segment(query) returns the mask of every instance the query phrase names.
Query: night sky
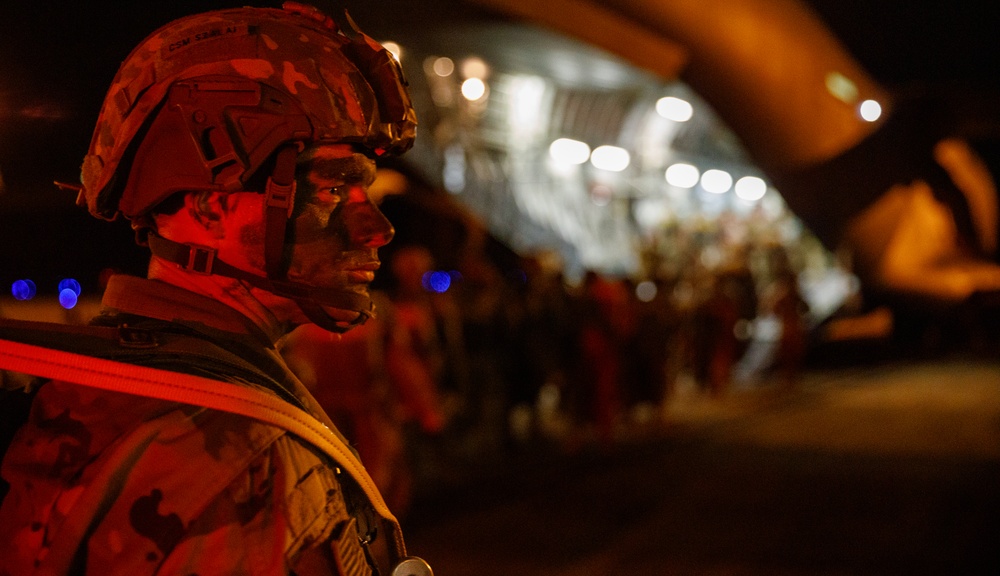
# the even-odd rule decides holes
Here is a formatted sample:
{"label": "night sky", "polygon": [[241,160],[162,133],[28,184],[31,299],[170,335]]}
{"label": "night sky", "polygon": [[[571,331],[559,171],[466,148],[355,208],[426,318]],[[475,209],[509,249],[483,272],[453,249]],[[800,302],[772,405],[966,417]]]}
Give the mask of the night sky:
{"label": "night sky", "polygon": [[[157,27],[177,17],[214,8],[244,5],[274,5],[278,3],[242,0],[237,2],[180,0],[165,2],[3,0],[0,4],[0,172],[5,186],[0,194],[0,284],[5,290],[15,278],[37,275],[42,292],[60,276],[77,275],[87,288],[96,283],[96,269],[114,264],[141,274],[146,252],[120,240],[131,236],[123,222],[110,225],[98,222],[72,206],[73,193],[60,191],[51,182],[56,179],[75,183],[105,91],[127,51]],[[910,92],[956,93],[975,102],[995,102],[1000,89],[1000,60],[994,39],[1000,16],[996,3],[964,1],[946,2],[891,0],[810,0],[812,5],[868,70],[890,88]],[[363,29],[375,35],[381,32],[379,11],[385,11],[385,21],[397,25],[403,21],[419,27],[419,14],[438,22],[448,10],[446,0],[390,0],[380,3],[352,1],[347,4]]]}

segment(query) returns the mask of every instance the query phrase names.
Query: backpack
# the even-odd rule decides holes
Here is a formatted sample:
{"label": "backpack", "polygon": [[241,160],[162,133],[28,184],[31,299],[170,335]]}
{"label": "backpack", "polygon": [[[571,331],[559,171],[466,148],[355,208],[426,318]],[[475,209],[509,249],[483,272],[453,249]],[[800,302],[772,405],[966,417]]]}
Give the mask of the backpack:
{"label": "backpack", "polygon": [[[170,323],[150,322],[151,326],[170,326],[175,332],[127,326],[74,326],[26,321],[0,320],[0,365],[4,394],[0,399],[5,418],[0,450],[5,454],[19,427],[27,421],[33,396],[46,380],[62,380],[88,386],[195,405],[238,414],[265,422],[285,430],[317,448],[348,473],[371,507],[391,544],[390,556],[396,563],[407,560],[398,520],[389,511],[375,485],[343,437],[300,407],[299,401],[274,378],[232,352],[208,340],[191,338],[184,328]],[[239,384],[259,383],[267,390]],[[3,485],[0,502],[9,488]],[[40,377],[25,376],[26,372]]]}
{"label": "backpack", "polygon": [[[0,339],[132,364],[148,366],[229,381],[237,380],[256,383],[271,389],[285,391],[271,376],[223,347],[201,338],[193,341],[183,330],[172,324],[158,321],[143,323],[149,327],[111,326],[85,326],[7,319],[0,319]],[[27,421],[34,398],[45,379],[0,368],[0,463],[21,426]],[[0,477],[0,503],[8,490],[6,483]],[[290,394],[283,394],[284,399],[297,403]]]}

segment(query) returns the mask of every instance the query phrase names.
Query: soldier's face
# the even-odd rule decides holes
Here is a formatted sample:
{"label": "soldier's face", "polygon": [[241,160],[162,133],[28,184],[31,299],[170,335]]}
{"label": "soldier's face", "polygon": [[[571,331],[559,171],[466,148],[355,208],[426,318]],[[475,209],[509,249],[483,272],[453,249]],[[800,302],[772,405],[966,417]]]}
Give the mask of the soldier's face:
{"label": "soldier's face", "polygon": [[[393,227],[369,197],[367,191],[375,176],[375,164],[370,158],[355,152],[347,145],[322,144],[313,146],[300,154],[297,175],[296,203],[291,223],[291,256],[288,279],[315,287],[347,291],[367,295],[369,287],[380,264],[376,250],[390,241],[394,233]],[[358,310],[325,309],[334,319],[352,321]]]}

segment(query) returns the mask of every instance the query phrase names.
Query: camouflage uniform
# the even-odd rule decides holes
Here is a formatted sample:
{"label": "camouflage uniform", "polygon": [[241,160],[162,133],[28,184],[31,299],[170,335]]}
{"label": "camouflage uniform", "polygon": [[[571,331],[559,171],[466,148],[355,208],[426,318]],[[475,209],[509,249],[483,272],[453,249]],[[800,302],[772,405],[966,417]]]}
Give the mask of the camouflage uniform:
{"label": "camouflage uniform", "polygon": [[[0,575],[36,573],[123,574],[367,574],[371,572],[355,527],[368,524],[362,506],[354,506],[352,482],[315,449],[281,429],[240,416],[193,406],[103,391],[51,380],[40,387],[29,418],[3,460],[2,475],[12,486],[0,509]],[[179,334],[207,356],[205,362],[152,355],[134,361],[270,389],[330,425],[330,421],[278,356],[271,339],[238,313],[205,297],[155,281],[116,276],[105,293],[105,312],[95,323],[146,327],[155,332]],[[232,351],[270,377],[253,380],[245,374],[225,374],[210,358],[212,350]]]}
{"label": "camouflage uniform", "polygon": [[[282,9],[235,8],[181,18],[150,34],[124,61],[106,96],[82,170],[79,200],[96,217],[129,219],[139,239],[159,260],[176,263],[188,273],[228,277],[294,302],[309,320],[331,331],[343,332],[371,315],[371,299],[354,286],[304,282],[288,277],[288,228],[293,219],[297,155],[309,146],[349,144],[373,156],[401,153],[413,146],[416,120],[399,64],[381,45],[359,31],[345,11],[329,18],[312,7],[286,1]],[[66,382],[44,382],[33,402],[30,417],[10,446],[0,472],[11,487],[0,509],[0,575],[43,574],[370,574],[367,558],[409,563],[394,521],[389,535],[368,544],[378,519],[349,475],[341,473],[317,450],[284,430],[247,418],[195,406],[95,390]],[[106,313],[97,319],[119,338],[98,337],[65,348],[81,353],[96,341],[116,349],[94,355],[265,389],[333,428],[331,422],[277,354],[274,345],[284,334],[266,334],[237,311],[206,297],[160,282],[120,277],[109,285],[105,298]],[[262,193],[263,269],[248,271],[215,258],[216,248],[177,242],[157,235],[152,215],[168,196],[199,191]],[[338,322],[323,307],[358,312],[355,322]],[[148,350],[123,335],[145,334],[162,343]],[[387,232],[378,242],[368,239],[364,252],[392,237]],[[330,242],[329,250],[359,250]]]}

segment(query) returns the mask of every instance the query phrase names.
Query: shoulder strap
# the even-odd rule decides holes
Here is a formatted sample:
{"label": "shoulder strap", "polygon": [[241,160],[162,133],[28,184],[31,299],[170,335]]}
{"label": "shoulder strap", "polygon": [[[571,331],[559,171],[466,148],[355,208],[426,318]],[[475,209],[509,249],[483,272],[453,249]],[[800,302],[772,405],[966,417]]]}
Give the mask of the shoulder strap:
{"label": "shoulder strap", "polygon": [[181,372],[229,382],[250,382],[272,390],[294,405],[302,407],[301,402],[280,380],[240,356],[236,351],[222,345],[207,335],[184,329],[175,323],[143,320],[137,326],[122,324],[113,326],[97,325],[74,325],[0,318],[0,338],[23,343],[126,363],[154,367],[173,372]]}
{"label": "shoulder strap", "polygon": [[406,556],[399,523],[389,510],[370,476],[350,449],[328,428],[306,412],[264,391],[197,376],[109,360],[0,339],[0,369],[36,375],[44,378],[69,382],[100,389],[194,405],[241,415],[282,428],[320,449],[353,477],[381,518],[395,545],[396,562]]}

